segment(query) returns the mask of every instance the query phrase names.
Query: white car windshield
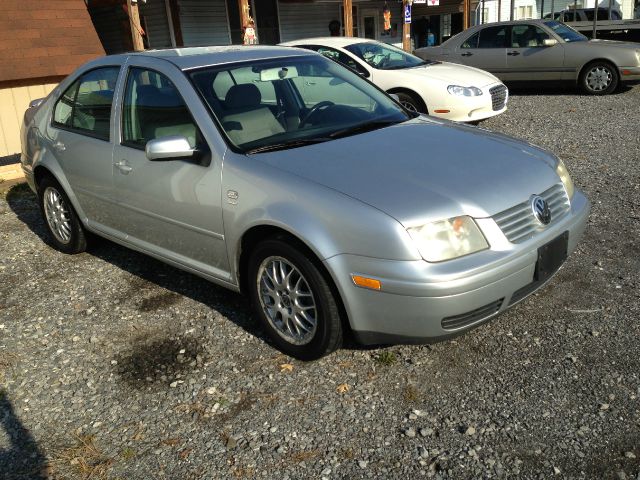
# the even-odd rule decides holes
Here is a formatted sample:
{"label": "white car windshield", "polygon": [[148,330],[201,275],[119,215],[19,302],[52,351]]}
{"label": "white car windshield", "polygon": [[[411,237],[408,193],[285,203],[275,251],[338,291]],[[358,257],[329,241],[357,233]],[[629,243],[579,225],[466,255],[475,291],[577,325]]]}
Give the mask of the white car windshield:
{"label": "white car windshield", "polygon": [[410,114],[388,96],[355,73],[319,55],[279,58],[245,63],[203,68],[190,73],[190,77],[232,146],[239,151],[251,153],[290,148],[321,142],[370,130],[405,121],[410,118]]}
{"label": "white car windshield", "polygon": [[419,58],[391,45],[374,42],[364,42],[352,44],[344,48],[363,60],[373,68],[384,70],[402,69],[435,63],[425,61]]}

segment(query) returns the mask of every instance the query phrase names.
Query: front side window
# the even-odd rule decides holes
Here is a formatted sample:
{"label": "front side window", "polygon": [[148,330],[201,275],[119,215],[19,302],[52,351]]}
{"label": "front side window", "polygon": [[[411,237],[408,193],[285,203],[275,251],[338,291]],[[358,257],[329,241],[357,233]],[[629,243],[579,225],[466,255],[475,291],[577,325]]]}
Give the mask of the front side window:
{"label": "front side window", "polygon": [[179,135],[187,138],[191,147],[196,148],[201,142],[201,135],[185,103],[172,82],[165,76],[155,71],[139,68],[131,68],[128,76],[123,105],[122,125],[123,129],[123,144],[136,148],[143,149],[148,141],[158,138],[169,136]]}
{"label": "front side window", "polygon": [[533,25],[513,25],[511,31],[511,48],[544,47],[544,40],[550,38],[548,34],[540,28]]}
{"label": "front side window", "polygon": [[480,33],[478,45],[478,48],[506,48],[507,44],[507,26],[496,26],[494,27],[489,27],[484,29],[479,32]]}
{"label": "front side window", "polygon": [[54,107],[53,122],[55,126],[64,127],[105,140],[109,141],[110,122],[114,91],[119,73],[119,67],[106,67],[92,70],[84,74],[65,91]]}
{"label": "front side window", "polygon": [[391,45],[374,42],[362,42],[346,46],[345,49],[349,51],[372,67],[378,69],[385,70],[404,69],[428,64],[433,62],[427,62],[419,58]]}
{"label": "front side window", "polygon": [[[210,109],[216,121],[232,145],[246,153],[295,147],[310,143],[316,143],[354,134],[407,120],[409,116],[404,110],[382,92],[352,71],[322,56],[313,55],[255,61],[250,64],[238,64],[204,68],[190,73],[191,79]],[[273,93],[275,101],[269,96]]]}

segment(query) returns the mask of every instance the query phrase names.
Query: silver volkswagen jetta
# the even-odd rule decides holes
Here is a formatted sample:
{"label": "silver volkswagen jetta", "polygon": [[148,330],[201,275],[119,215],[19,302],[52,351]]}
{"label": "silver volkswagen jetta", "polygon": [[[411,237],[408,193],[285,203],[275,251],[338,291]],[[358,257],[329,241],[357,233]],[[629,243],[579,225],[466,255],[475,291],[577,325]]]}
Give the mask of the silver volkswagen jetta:
{"label": "silver volkswagen jetta", "polygon": [[363,343],[418,342],[449,336],[473,327],[512,306],[548,281],[575,247],[585,227],[590,203],[575,187],[563,163],[552,154],[527,143],[478,129],[408,112],[366,80],[318,54],[303,50],[273,47],[205,47],[109,56],[86,64],[59,85],[45,100],[27,110],[22,135],[22,164],[30,186],[36,191],[53,244],[65,253],[78,253],[86,248],[86,232],[92,232],[250,296],[256,313],[277,347],[298,358],[315,359],[339,347],[347,328]]}

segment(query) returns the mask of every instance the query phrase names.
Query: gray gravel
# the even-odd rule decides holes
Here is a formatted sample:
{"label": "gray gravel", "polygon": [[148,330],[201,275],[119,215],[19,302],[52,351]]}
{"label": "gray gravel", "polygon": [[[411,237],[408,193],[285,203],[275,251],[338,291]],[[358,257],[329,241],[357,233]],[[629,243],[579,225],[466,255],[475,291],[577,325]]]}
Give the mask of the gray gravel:
{"label": "gray gravel", "polygon": [[640,139],[640,86],[609,97],[583,97],[572,91],[547,90],[543,96],[514,91],[507,114],[481,124],[485,128],[504,132],[553,150],[567,162],[575,181],[593,201],[593,212],[583,243],[548,287],[493,321],[457,339],[433,345],[365,349],[352,345],[316,363],[303,363],[289,359],[270,346],[251,318],[245,298],[103,240],[88,253],[69,258],[43,243],[44,229],[32,194],[18,187],[0,200],[0,386],[0,478],[125,478],[129,479],[250,478],[555,478],[640,478],[640,277]]}

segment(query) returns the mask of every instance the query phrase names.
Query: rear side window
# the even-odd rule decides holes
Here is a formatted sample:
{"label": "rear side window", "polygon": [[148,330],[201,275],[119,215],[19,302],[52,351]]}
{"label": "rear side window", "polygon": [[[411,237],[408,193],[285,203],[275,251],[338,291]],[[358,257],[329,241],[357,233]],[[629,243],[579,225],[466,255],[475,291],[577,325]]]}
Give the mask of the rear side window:
{"label": "rear side window", "polygon": [[140,68],[131,68],[128,76],[124,100],[122,117],[123,129],[123,144],[131,147],[143,149],[148,141],[158,138],[177,135],[186,137],[193,149],[201,143],[201,135],[185,103],[174,84],[164,75],[154,71]]}
{"label": "rear side window", "polygon": [[84,74],[66,90],[57,102],[54,109],[53,120],[54,125],[66,128],[104,140],[109,140],[110,122],[114,92],[119,72],[119,67],[106,67],[92,70]]}
{"label": "rear side window", "polygon": [[506,44],[507,34],[506,36],[507,26],[497,26],[495,27],[489,27],[481,30],[478,44],[478,48],[506,48]]}

